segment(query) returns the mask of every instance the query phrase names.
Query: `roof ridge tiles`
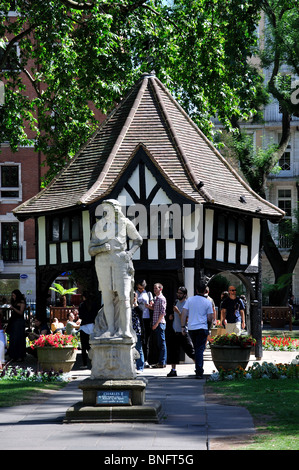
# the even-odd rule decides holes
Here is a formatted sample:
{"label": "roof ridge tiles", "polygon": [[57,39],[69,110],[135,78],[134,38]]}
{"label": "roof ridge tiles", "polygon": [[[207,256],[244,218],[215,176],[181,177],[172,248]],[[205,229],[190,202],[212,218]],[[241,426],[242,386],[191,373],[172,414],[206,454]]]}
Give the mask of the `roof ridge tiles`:
{"label": "roof ridge tiles", "polygon": [[108,172],[110,167],[117,152],[126,135],[127,132],[133,119],[144,92],[147,85],[147,79],[144,79],[140,87],[136,97],[129,113],[127,117],[120,133],[119,134],[111,152],[110,153],[108,158],[105,163],[104,167],[99,176],[97,180],[92,186],[84,195],[79,201],[83,203],[87,201],[103,180]]}
{"label": "roof ridge tiles", "polygon": [[[195,190],[199,191],[208,202],[214,202],[212,196],[205,190],[201,188],[199,190],[198,186],[200,183],[194,172],[189,160],[180,142],[175,129],[172,124],[172,121],[164,104],[163,98],[161,96],[155,80],[152,80],[152,83],[156,97],[164,115],[165,119],[168,124],[169,129],[173,137],[175,144],[180,155],[182,159],[187,172],[190,176],[195,189]],[[167,90],[160,81],[160,85],[166,92]]]}

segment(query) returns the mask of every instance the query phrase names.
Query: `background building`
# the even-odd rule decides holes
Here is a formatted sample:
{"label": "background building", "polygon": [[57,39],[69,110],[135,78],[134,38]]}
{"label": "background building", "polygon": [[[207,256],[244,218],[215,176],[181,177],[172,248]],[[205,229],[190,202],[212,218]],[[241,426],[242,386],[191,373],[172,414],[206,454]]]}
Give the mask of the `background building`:
{"label": "background building", "polygon": [[[33,221],[19,222],[13,214],[13,209],[23,201],[37,193],[40,188],[42,155],[34,151],[34,146],[19,147],[17,152],[13,152],[7,143],[3,142],[0,145],[1,150],[0,157],[0,243],[1,250],[0,255],[0,293],[4,295],[10,294],[13,289],[17,288],[26,295],[28,301],[35,300],[36,295],[35,246],[35,227]],[[33,96],[35,92],[25,74],[22,79],[26,82],[28,96]],[[7,62],[6,67],[14,67],[14,62]],[[29,130],[29,137],[34,139],[34,133]]]}
{"label": "background building", "polygon": [[[86,288],[95,293],[99,290],[93,261],[88,250],[91,230],[97,218],[101,217],[101,202],[106,199],[117,199],[124,208],[126,215],[131,217],[143,240],[141,248],[134,255],[135,279],[146,278],[151,291],[156,281],[163,284],[170,314],[178,286],[185,285],[192,296],[199,280],[208,280],[222,272],[231,272],[243,283],[248,300],[248,330],[259,339],[257,348],[261,347],[261,323],[258,310],[252,304],[261,306],[260,271],[261,224],[263,220],[279,221],[283,216],[284,212],[256,194],[212,145],[153,73],[143,75],[140,79],[76,155],[42,192],[17,207],[14,212],[20,221],[34,218],[36,222],[37,294],[37,305],[40,311],[44,309],[48,289],[55,278],[64,271],[76,272],[85,280]],[[261,350],[256,356],[261,357]]]}

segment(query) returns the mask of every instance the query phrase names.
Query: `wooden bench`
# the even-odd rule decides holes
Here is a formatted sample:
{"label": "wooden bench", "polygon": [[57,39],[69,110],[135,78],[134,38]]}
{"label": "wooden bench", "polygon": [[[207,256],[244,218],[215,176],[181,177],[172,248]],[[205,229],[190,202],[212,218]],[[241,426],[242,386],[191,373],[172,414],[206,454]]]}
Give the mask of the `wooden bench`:
{"label": "wooden bench", "polygon": [[57,318],[59,322],[62,322],[65,327],[68,319],[68,314],[70,313],[74,313],[74,310],[78,310],[74,307],[56,307],[50,306],[50,318],[49,320],[50,324],[53,322],[54,318]]}
{"label": "wooden bench", "polygon": [[292,310],[290,307],[272,306],[263,306],[262,308],[262,312],[263,320],[266,321],[270,321],[272,327],[273,326],[282,327],[287,323],[289,323],[289,331],[292,331]]}

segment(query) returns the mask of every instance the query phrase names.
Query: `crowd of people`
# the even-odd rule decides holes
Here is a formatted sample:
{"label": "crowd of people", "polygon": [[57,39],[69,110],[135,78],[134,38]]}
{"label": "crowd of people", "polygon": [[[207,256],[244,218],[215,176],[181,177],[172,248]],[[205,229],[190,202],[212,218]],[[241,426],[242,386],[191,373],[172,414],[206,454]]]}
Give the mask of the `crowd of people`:
{"label": "crowd of people", "polygon": [[[35,315],[30,325],[26,324],[25,318],[26,302],[25,296],[17,289],[12,292],[10,303],[4,297],[0,302],[0,370],[7,363],[20,362],[24,361],[26,354],[36,356],[36,351],[27,345],[27,337],[30,343],[36,340],[41,336],[56,333],[78,335],[81,345],[83,368],[87,368],[87,362],[89,346],[89,338],[99,307],[93,298],[92,295],[85,291],[82,295],[82,301],[78,308],[69,313],[66,325],[55,317],[50,325],[47,316]],[[10,311],[8,318],[3,314]]]}
{"label": "crowd of people", "polygon": [[[181,350],[195,363],[195,376],[199,379],[203,377],[203,355],[208,339],[210,327],[217,322],[217,312],[214,301],[209,294],[209,288],[202,282],[197,286],[195,295],[189,297],[186,287],[182,286],[177,289],[177,298],[172,311],[168,316],[166,312],[167,301],[163,293],[163,286],[159,283],[154,284],[154,296],[146,288],[146,280],[137,281],[133,310],[133,323],[138,339],[138,349],[140,357],[137,363],[137,372],[142,372],[146,367],[165,368],[168,364],[172,367],[166,377],[177,377],[176,367],[180,360]],[[245,327],[245,306],[243,300],[236,295],[236,288],[231,285],[228,290],[222,293],[220,308],[221,314],[220,321],[228,333],[234,332],[240,334]]]}
{"label": "crowd of people", "polygon": [[[176,298],[171,313],[167,315],[167,301],[163,293],[163,284],[155,283],[153,287],[153,294],[146,289],[146,280],[137,280],[132,308],[132,325],[137,337],[136,347],[139,356],[136,362],[136,372],[140,373],[146,368],[166,368],[168,363],[171,367],[166,377],[176,377],[182,351],[195,363],[195,375],[198,379],[203,377],[203,354],[208,341],[209,329],[218,319],[214,300],[209,296],[209,289],[202,281],[197,286],[195,295],[189,297],[186,287],[181,286],[177,289]],[[88,351],[90,347],[89,339],[99,308],[92,295],[85,291],[78,309],[69,313],[66,325],[54,317],[53,322],[49,325],[46,318],[42,318],[37,315],[34,319],[34,330],[26,332],[25,317],[26,300],[23,294],[18,290],[13,290],[10,303],[3,299],[0,308],[0,368],[6,361],[5,353],[6,345],[6,334],[10,336],[6,355],[9,361],[23,361],[27,351],[34,355],[34,350],[26,348],[26,335],[32,342],[41,335],[59,332],[65,334],[79,335],[81,344],[83,368],[87,368]],[[234,286],[230,286],[221,296],[220,311],[220,321],[223,327],[230,333],[240,334],[245,327],[245,304],[242,298],[238,296]],[[10,309],[11,313],[4,332],[2,313],[3,309]]]}

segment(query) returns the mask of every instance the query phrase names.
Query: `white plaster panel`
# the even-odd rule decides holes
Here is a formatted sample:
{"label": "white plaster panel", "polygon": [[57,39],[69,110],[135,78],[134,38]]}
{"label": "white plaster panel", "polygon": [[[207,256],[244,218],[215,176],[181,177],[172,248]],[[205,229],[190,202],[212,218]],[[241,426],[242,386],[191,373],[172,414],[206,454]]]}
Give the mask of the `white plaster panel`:
{"label": "white plaster panel", "polygon": [[46,231],[45,224],[46,226],[45,218],[44,216],[38,218],[38,247],[39,261],[39,265],[45,265],[46,263]]}
{"label": "white plaster panel", "polygon": [[148,243],[148,259],[158,259],[158,240],[150,240],[149,238]]}
{"label": "white plaster panel", "polygon": [[70,260],[68,260],[68,256],[67,243],[64,242],[60,244],[61,260],[62,263],[66,263]]}
{"label": "white plaster panel", "polygon": [[205,224],[205,231],[204,238],[205,242],[204,253],[204,257],[207,259],[212,259],[212,255],[213,237],[213,221],[214,211],[212,210],[208,210],[206,211]]}
{"label": "white plaster panel", "polygon": [[76,262],[80,262],[80,242],[78,241],[72,243],[72,249],[73,261]]}
{"label": "white plaster panel", "polygon": [[83,245],[84,257],[84,261],[89,261],[91,260],[91,256],[89,255],[88,248],[90,240],[90,224],[89,211],[83,211],[82,213],[82,217],[83,237]]}
{"label": "white plaster panel", "polygon": [[149,195],[153,188],[156,186],[157,182],[153,175],[152,174],[148,169],[149,168],[145,167],[145,171],[146,189],[146,197],[147,199]]}
{"label": "white plaster panel", "polygon": [[236,244],[234,243],[229,243],[228,252],[228,262],[231,263],[235,263],[236,261]]}
{"label": "white plaster panel", "polygon": [[167,204],[172,204],[172,202],[168,197],[164,190],[163,190],[160,188],[154,198],[153,197],[152,205]]}
{"label": "white plaster panel", "polygon": [[195,272],[194,268],[185,268],[184,271],[184,284],[188,291],[188,295],[189,297],[193,295],[194,295],[194,276]]}
{"label": "white plaster panel", "polygon": [[50,264],[57,264],[56,246],[56,245],[57,244],[50,244],[49,247],[49,256]]}
{"label": "white plaster panel", "polygon": [[252,230],[251,251],[252,254],[251,257],[251,263],[249,263],[253,266],[258,266],[259,260],[259,255],[260,235],[260,220],[258,219],[253,219],[252,224]]}
{"label": "white plaster panel", "polygon": [[248,261],[248,247],[245,245],[241,245],[240,259],[240,263],[246,265]]}
{"label": "white plaster panel", "polygon": [[175,239],[170,239],[166,240],[166,259],[176,259],[176,246]]}

